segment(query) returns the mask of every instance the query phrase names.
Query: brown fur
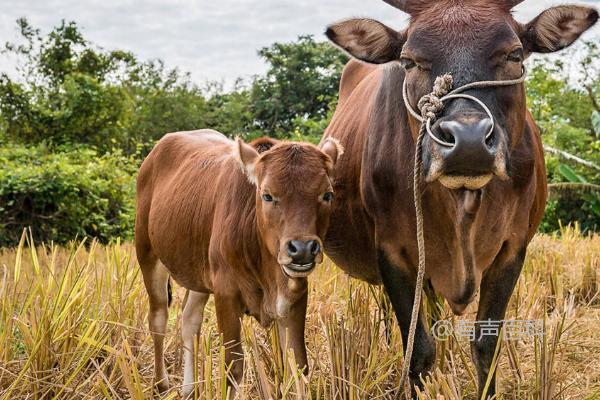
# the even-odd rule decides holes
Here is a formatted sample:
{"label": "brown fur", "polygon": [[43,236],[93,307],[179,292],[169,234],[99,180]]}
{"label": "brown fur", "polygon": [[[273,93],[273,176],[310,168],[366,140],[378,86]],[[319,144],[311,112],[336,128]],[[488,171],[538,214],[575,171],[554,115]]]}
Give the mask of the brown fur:
{"label": "brown fur", "polygon": [[[234,363],[232,374],[234,381],[240,381],[242,370],[239,320],[244,313],[254,316],[264,327],[276,320],[284,338],[287,328],[289,343],[301,367],[307,366],[304,338],[304,324],[307,290],[306,278],[288,278],[280,265],[287,264],[284,244],[291,239],[314,239],[320,242],[328,225],[330,204],[321,199],[323,194],[331,189],[329,178],[337,155],[337,146],[323,145],[323,151],[310,144],[279,142],[272,139],[258,139],[249,146],[240,141],[233,142],[218,132],[205,130],[168,134],[158,143],[141,166],[137,189],[136,249],[150,298],[151,310],[151,330],[159,329],[161,336],[154,335],[155,343],[162,341],[164,330],[156,320],[154,310],[165,313],[160,297],[169,274],[182,286],[194,293],[193,302],[201,313],[209,293],[214,294],[218,322],[226,343],[232,342],[226,353],[227,363]],[[185,338],[187,316],[195,328],[188,329],[190,338],[200,330],[200,324],[186,303],[183,326]],[[160,345],[156,355],[157,381],[166,380]],[[268,191],[278,202],[267,205],[260,197]],[[187,390],[193,388],[186,377]]]}
{"label": "brown fur", "polygon": [[[377,66],[351,60],[343,71],[338,107],[323,138],[336,138],[347,150],[348,156],[341,160],[334,173],[336,199],[325,243],[325,251],[337,265],[353,276],[374,283],[383,283],[396,312],[404,340],[408,333],[418,258],[412,176],[419,123],[408,114],[402,98],[402,85],[406,79],[411,104],[430,92],[436,76],[452,73],[456,88],[472,81],[514,79],[520,76],[523,64],[508,57],[517,49],[526,55],[534,51],[550,51],[570,44],[597,20],[598,13],[590,8],[567,6],[546,11],[528,25],[521,25],[512,18],[510,7],[517,1],[452,0],[432,1],[386,1],[411,12],[411,23],[404,32],[390,34],[376,22],[359,22],[373,48],[362,42],[353,19],[332,25],[326,34],[331,40],[363,61],[380,65],[382,54],[393,54],[401,47],[401,55],[387,58],[388,64]],[[477,320],[501,320],[522,266],[527,246],[542,219],[547,195],[544,157],[539,131],[526,107],[524,86],[506,88],[489,88],[468,91],[489,105],[497,121],[495,137],[497,174],[489,183],[486,174],[469,176],[468,169],[428,181],[422,198],[426,247],[426,278],[437,292],[443,295],[455,313],[461,314],[481,290]],[[419,385],[419,374],[426,372],[433,364],[435,352],[431,337],[420,318],[417,328],[411,374],[412,383]],[[438,129],[440,121],[466,121],[470,118],[480,118],[481,110],[470,101],[455,100],[448,103],[432,129]],[[478,339],[471,344],[480,381],[481,396],[495,348],[495,339]],[[425,177],[435,162],[442,162],[438,146],[426,137],[423,154]],[[465,182],[479,190],[451,190],[440,183],[461,187]],[[495,383],[493,379],[487,394],[493,396]],[[381,46],[387,41],[390,49],[387,53]],[[407,70],[396,62],[402,57]],[[377,56],[369,58],[373,50]]]}

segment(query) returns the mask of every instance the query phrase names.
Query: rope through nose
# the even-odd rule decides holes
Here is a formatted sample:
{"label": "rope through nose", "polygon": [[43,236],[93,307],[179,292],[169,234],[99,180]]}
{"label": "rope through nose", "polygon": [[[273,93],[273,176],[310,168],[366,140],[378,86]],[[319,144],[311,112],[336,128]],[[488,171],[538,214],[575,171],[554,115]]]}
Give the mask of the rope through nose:
{"label": "rope through nose", "polygon": [[[407,109],[412,116],[421,122],[419,133],[417,138],[415,154],[415,161],[413,173],[413,190],[416,220],[416,230],[418,253],[418,267],[414,299],[405,353],[399,388],[405,388],[406,397],[411,396],[411,390],[407,378],[409,373],[413,350],[416,327],[422,295],[422,291],[425,271],[425,252],[424,229],[422,202],[422,172],[423,164],[422,157],[424,135],[429,131],[428,126],[444,108],[443,101],[451,98],[468,96],[458,94],[468,89],[501,86],[508,86],[523,83],[526,78],[526,71],[524,67],[522,77],[513,80],[497,81],[487,81],[473,82],[448,92],[452,88],[453,78],[449,73],[436,78],[432,92],[419,100],[418,105],[421,115],[414,110],[408,100],[406,78],[403,83],[403,98]],[[483,102],[473,96],[469,96],[482,105],[491,117],[491,113]]]}
{"label": "rope through nose", "polygon": [[453,83],[453,79],[451,74],[446,74],[436,78],[434,82],[433,89],[431,93],[424,96],[420,99],[417,106],[421,113],[421,122],[424,119],[435,119],[437,115],[442,111],[444,107],[442,98],[452,89]]}

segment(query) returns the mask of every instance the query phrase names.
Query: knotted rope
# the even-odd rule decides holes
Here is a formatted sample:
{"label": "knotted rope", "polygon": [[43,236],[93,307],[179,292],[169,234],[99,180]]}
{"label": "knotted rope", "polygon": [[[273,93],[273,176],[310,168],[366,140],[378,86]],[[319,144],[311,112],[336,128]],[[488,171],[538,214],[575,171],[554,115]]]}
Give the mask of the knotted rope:
{"label": "knotted rope", "polygon": [[421,122],[419,133],[417,138],[413,179],[413,191],[416,216],[417,242],[418,248],[418,267],[413,306],[404,360],[399,387],[407,389],[406,393],[410,397],[411,391],[407,379],[410,368],[417,322],[422,296],[422,291],[425,272],[425,245],[423,224],[422,197],[422,169],[423,163],[422,159],[423,141],[426,133],[436,142],[447,147],[455,146],[438,138],[431,132],[431,125],[444,108],[444,102],[456,98],[465,98],[476,102],[485,110],[492,122],[492,126],[486,137],[487,139],[494,131],[494,120],[493,115],[487,106],[476,97],[462,93],[470,89],[514,85],[522,83],[526,80],[526,71],[523,66],[523,72],[520,78],[512,80],[496,81],[482,81],[469,83],[451,91],[453,84],[453,79],[451,73],[440,76],[435,79],[432,92],[424,96],[418,101],[417,106],[420,111],[420,116],[409,103],[406,79],[403,84],[403,99],[406,107],[412,116]]}

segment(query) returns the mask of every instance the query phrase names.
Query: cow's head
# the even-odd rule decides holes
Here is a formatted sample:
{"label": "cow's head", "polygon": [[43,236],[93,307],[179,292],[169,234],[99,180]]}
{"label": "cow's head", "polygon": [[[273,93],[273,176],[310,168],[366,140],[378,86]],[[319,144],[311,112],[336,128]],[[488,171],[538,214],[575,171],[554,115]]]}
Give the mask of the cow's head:
{"label": "cow's head", "polygon": [[[543,53],[554,52],[567,47],[598,20],[598,12],[591,8],[571,5],[554,7],[543,12],[527,24],[517,23],[511,13],[511,9],[522,0],[383,0],[411,15],[410,24],[405,30],[398,32],[376,21],[368,19],[351,19],[330,26],[326,33],[329,39],[358,59],[377,64],[398,61],[405,67],[409,102],[415,107],[421,97],[431,92],[434,79],[446,73],[452,73],[455,88],[476,81],[517,79],[522,75],[524,59],[534,52]],[[472,100],[456,99],[447,102],[444,110],[432,126],[432,133],[448,145],[444,146],[426,136],[424,143],[424,171],[428,182],[439,180],[445,187],[476,189],[483,187],[494,175],[506,179],[511,152],[519,141],[524,129],[526,115],[524,86],[497,87],[469,90],[465,92],[483,101],[489,108],[494,117],[494,128],[491,132],[492,122],[481,106]],[[413,138],[418,135],[419,123],[410,116]]]}
{"label": "cow's head", "polygon": [[[284,273],[291,278],[300,278],[308,276],[323,258],[322,242],[328,226],[331,206],[334,196],[330,176],[337,160],[343,151],[339,144],[332,140],[326,141],[321,148],[306,143],[286,142],[279,142],[272,139],[260,139],[248,145],[240,140],[236,142],[238,160],[250,181],[256,185],[256,216],[261,240],[282,267]],[[262,149],[267,151],[258,152]]]}

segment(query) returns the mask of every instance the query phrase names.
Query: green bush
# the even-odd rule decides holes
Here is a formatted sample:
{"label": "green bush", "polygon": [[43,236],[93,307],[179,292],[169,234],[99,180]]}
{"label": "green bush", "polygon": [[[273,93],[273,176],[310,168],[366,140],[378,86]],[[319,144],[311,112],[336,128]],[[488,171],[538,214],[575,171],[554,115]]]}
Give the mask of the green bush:
{"label": "green bush", "polygon": [[115,237],[132,238],[135,214],[135,172],[137,168],[136,163],[119,153],[108,154],[101,156],[92,149],[76,149],[65,152],[51,152],[43,146],[33,147],[12,145],[0,147],[0,195],[0,247],[17,244],[23,228],[31,227],[35,240],[65,243],[77,236],[92,236],[106,242]]}
{"label": "green bush", "polygon": [[53,145],[86,144],[101,149],[108,150],[116,146],[124,147],[127,143],[127,137],[122,134],[122,126],[126,123],[128,106],[126,92],[119,87],[102,84],[89,75],[75,73],[66,76],[64,81],[54,92],[42,93],[38,91],[28,90],[21,84],[13,82],[5,76],[0,76],[0,108],[0,114],[5,122],[7,137],[15,142],[39,143],[43,141]]}
{"label": "green bush", "polygon": [[[584,43],[584,51],[578,51],[586,56],[578,64],[579,73],[570,75],[578,76],[577,82],[570,81],[569,71],[560,60],[552,63],[547,60],[537,60],[530,69],[530,76],[527,83],[528,105],[542,133],[542,140],[545,145],[570,153],[596,165],[600,164],[600,137],[595,130],[598,101],[600,90],[600,76],[593,62],[598,59],[598,48],[593,42]],[[548,233],[559,232],[560,224],[565,225],[578,222],[583,231],[598,231],[600,227],[600,193],[593,190],[577,189],[572,187],[562,188],[561,183],[582,184],[598,184],[600,176],[597,170],[547,152],[545,156],[549,183],[559,187],[553,186],[540,232]],[[581,55],[572,49],[570,55],[576,60]]]}

